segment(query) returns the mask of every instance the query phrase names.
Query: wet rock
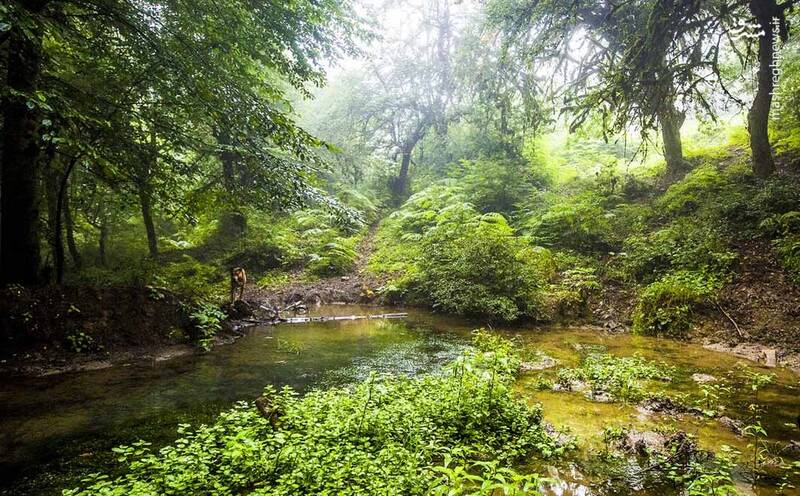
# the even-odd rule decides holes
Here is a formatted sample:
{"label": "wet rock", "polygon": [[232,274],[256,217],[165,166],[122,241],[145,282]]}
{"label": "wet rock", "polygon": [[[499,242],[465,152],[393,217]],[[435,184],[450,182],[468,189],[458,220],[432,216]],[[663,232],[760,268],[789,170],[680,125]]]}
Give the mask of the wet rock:
{"label": "wet rock", "polygon": [[793,440],[791,440],[786,446],[781,449],[781,454],[784,455],[794,457],[800,457],[800,442]]}
{"label": "wet rock", "polygon": [[777,366],[777,350],[773,349],[765,349],[764,352],[765,362],[765,366],[769,368],[773,368]]}
{"label": "wet rock", "polygon": [[534,362],[522,362],[520,365],[520,372],[538,371],[548,369],[556,366],[558,361],[548,356],[544,356],[538,360]]}
{"label": "wet rock", "polygon": [[585,382],[576,380],[565,384],[563,383],[557,383],[553,385],[553,391],[559,392],[563,391],[578,392],[582,392],[588,390],[589,386]]}
{"label": "wet rock", "polygon": [[255,405],[261,415],[269,422],[273,429],[277,429],[279,426],[279,419],[283,412],[278,407],[274,405],[270,397],[263,395],[255,399]]}
{"label": "wet rock", "polygon": [[575,442],[575,437],[570,435],[563,432],[558,431],[553,425],[548,422],[542,422],[542,425],[546,433],[553,438],[557,445],[561,447],[571,445]]}
{"label": "wet rock", "polygon": [[663,451],[668,437],[654,431],[644,431],[630,430],[620,442],[622,450],[645,456],[658,452]]}
{"label": "wet rock", "polygon": [[638,408],[648,413],[659,412],[671,412],[673,413],[685,411],[685,406],[666,396],[654,396],[646,399],[639,403]]}
{"label": "wet rock", "polygon": [[222,308],[229,318],[236,320],[247,318],[253,316],[253,308],[257,307],[243,300],[237,300],[231,304],[225,304]]}
{"label": "wet rock", "polygon": [[800,355],[788,353],[784,350],[780,353],[779,350],[771,348],[755,343],[739,343],[734,346],[727,345],[723,343],[713,343],[702,346],[706,349],[726,353],[755,362],[761,363],[766,367],[772,368],[778,366],[781,362],[793,369],[800,366]]}
{"label": "wet rock", "polygon": [[596,402],[606,403],[614,401],[614,397],[609,393],[604,391],[590,391],[586,394],[586,398]]}
{"label": "wet rock", "polygon": [[714,375],[700,373],[696,373],[691,376],[692,380],[699,384],[704,384],[719,381]]}
{"label": "wet rock", "polygon": [[716,420],[723,426],[727,428],[731,431],[738,435],[742,435],[743,429],[743,423],[740,421],[727,416],[721,416]]}

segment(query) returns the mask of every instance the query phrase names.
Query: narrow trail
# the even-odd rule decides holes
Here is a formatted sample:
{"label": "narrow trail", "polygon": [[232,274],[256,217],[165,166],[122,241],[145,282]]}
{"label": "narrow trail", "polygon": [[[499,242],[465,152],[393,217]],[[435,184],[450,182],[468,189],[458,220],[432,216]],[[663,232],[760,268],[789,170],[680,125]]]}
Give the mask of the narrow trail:
{"label": "narrow trail", "polygon": [[352,270],[345,275],[323,278],[313,281],[301,281],[302,272],[292,273],[292,279],[289,283],[270,288],[253,288],[248,291],[247,298],[272,305],[284,306],[299,301],[309,304],[347,303],[354,304],[382,304],[378,291],[386,282],[387,278],[383,276],[378,276],[367,271],[367,265],[374,248],[374,240],[378,226],[377,222],[370,227],[368,232],[355,248],[357,256]]}

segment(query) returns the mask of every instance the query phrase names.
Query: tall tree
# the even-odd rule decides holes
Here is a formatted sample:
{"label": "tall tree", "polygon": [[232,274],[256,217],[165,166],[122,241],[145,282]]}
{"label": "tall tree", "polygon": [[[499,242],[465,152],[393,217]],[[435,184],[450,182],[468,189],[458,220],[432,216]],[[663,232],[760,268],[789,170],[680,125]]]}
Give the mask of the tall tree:
{"label": "tall tree", "polygon": [[789,29],[785,13],[795,4],[797,0],[786,0],[780,4],[775,0],[749,0],[748,4],[749,10],[761,28],[758,39],[758,52],[757,90],[748,114],[748,126],[752,155],[752,164],[755,175],[764,179],[775,171],[775,165],[769,140],[769,118],[775,82],[773,72],[776,40],[778,36],[785,43],[789,37]]}
{"label": "tall tree", "polygon": [[718,67],[719,52],[724,33],[720,27],[727,15],[717,1],[648,0],[616,3],[597,0],[528,0],[521,2],[494,0],[489,7],[490,26],[500,27],[508,44],[522,47],[521,53],[529,63],[552,73],[552,78],[566,83],[553,86],[564,99],[563,111],[571,114],[573,130],[593,113],[601,113],[606,133],[618,133],[633,125],[646,134],[652,130],[660,129],[667,165],[667,177],[675,178],[686,169],[679,132],[687,111],[692,105],[713,116],[714,111],[703,92],[711,87],[724,87]]}
{"label": "tall tree", "polygon": [[[231,124],[232,146],[249,169],[249,201],[258,196],[264,206],[296,204],[318,196],[307,180],[321,167],[313,151],[321,143],[296,125],[285,89],[288,85],[305,92],[305,85],[324,83],[322,60],[353,53],[358,21],[347,0],[304,0],[262,3],[202,0],[186,3],[149,0],[58,2],[26,0],[2,6],[12,27],[1,40],[7,53],[3,130],[0,278],[6,282],[37,282],[40,262],[38,214],[39,197],[40,141],[39,125],[45,113],[65,124],[49,138],[57,143],[56,152],[134,198],[139,197],[145,219],[157,204],[179,208],[180,182],[185,192],[202,180],[213,186],[220,183],[207,175],[208,158],[221,151],[212,131],[223,115]],[[136,174],[143,143],[140,131],[148,121],[155,130],[159,150],[148,174]],[[145,220],[151,253],[155,229]],[[148,105],[157,100],[159,116],[147,115]],[[70,180],[67,172],[61,184]]]}

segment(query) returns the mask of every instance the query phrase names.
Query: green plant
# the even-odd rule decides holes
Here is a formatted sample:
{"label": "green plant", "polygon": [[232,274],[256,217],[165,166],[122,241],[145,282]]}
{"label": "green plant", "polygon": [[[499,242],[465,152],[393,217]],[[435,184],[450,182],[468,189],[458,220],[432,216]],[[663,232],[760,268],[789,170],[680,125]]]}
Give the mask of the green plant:
{"label": "green plant", "polygon": [[211,303],[205,302],[198,302],[194,307],[190,314],[190,318],[193,324],[195,332],[194,339],[201,348],[207,351],[211,348],[212,339],[215,334],[221,330],[222,324],[226,317],[225,313],[217,306]]}
{"label": "green plant", "polygon": [[101,348],[92,336],[81,330],[76,330],[66,335],[66,346],[71,352],[78,353],[82,353],[96,351]]}
{"label": "green plant", "polygon": [[626,239],[623,249],[624,256],[621,260],[623,268],[630,278],[641,281],[651,282],[672,271],[686,270],[703,272],[723,280],[728,274],[737,258],[735,253],[729,250],[723,237],[711,226],[699,224],[689,219],[680,219],[663,228],[643,234],[637,234]]}
{"label": "green plant", "polygon": [[731,386],[721,383],[706,383],[699,385],[700,393],[700,397],[695,402],[701,409],[704,415],[710,417],[716,416],[719,412],[722,405],[722,400],[728,396],[732,390]]}
{"label": "green plant", "polygon": [[603,208],[604,197],[588,192],[586,194],[564,198],[550,206],[547,210],[539,216],[534,215],[525,222],[525,227],[530,233],[533,241],[544,246],[570,249],[585,253],[606,252],[614,249],[617,243],[617,239],[612,229],[611,219],[614,215]]}
{"label": "green plant", "polygon": [[638,333],[657,336],[662,335],[673,337],[684,337],[690,328],[694,311],[701,305],[707,304],[714,300],[716,294],[721,285],[719,281],[700,272],[680,271],[666,275],[645,287],[639,294],[639,300],[633,314],[633,330]]}
{"label": "green plant", "polygon": [[342,239],[336,242],[330,242],[321,247],[320,254],[313,258],[308,264],[308,268],[311,273],[317,276],[326,276],[341,275],[346,273],[353,268],[357,255],[354,249],[355,239]]}
{"label": "green plant", "polygon": [[545,251],[534,249],[523,240],[515,236],[504,218],[498,214],[488,214],[463,222],[442,222],[427,232],[422,240],[423,254],[417,261],[418,271],[409,288],[410,293],[420,301],[429,301],[434,308],[458,314],[480,315],[499,320],[512,321],[524,316],[538,318],[543,317],[543,287],[545,278],[540,269],[539,259],[550,255]]}
{"label": "green plant", "polygon": [[594,352],[590,352],[583,359],[577,368],[560,368],[557,374],[559,384],[569,389],[577,382],[584,382],[590,387],[593,394],[602,393],[609,393],[616,399],[623,401],[638,401],[645,394],[640,380],[648,379],[669,381],[673,370],[668,366],[651,362],[639,356],[621,357]]}
{"label": "green plant", "polygon": [[270,423],[249,403],[241,402],[218,418],[215,423],[192,430],[186,425],[179,426],[179,439],[154,453],[145,442],[115,450],[128,471],[114,478],[96,473],[84,480],[85,489],[66,490],[65,496],[111,495],[256,494],[284,495],[297,494],[452,494],[491,494],[493,490],[510,491],[509,495],[536,490],[539,476],[512,471],[512,465],[535,457],[552,458],[570,447],[557,444],[543,427],[541,410],[512,395],[513,372],[520,365],[510,342],[481,331],[475,333],[474,346],[446,368],[445,373],[427,375],[416,378],[371,376],[369,380],[350,388],[311,391],[301,398],[288,387],[279,392],[268,386],[264,393],[277,417]]}

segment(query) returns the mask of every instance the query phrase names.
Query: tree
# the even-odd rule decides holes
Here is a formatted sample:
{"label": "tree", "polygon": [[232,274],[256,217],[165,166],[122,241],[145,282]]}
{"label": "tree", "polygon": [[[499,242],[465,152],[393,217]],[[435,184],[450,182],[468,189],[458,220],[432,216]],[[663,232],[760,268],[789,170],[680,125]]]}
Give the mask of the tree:
{"label": "tree", "polygon": [[618,133],[633,125],[646,134],[651,130],[660,129],[667,165],[667,177],[673,179],[686,170],[679,133],[687,110],[693,105],[713,116],[714,112],[703,91],[709,88],[724,88],[718,65],[719,53],[725,36],[721,26],[729,14],[714,1],[653,0],[615,3],[602,1],[530,0],[519,2],[496,0],[490,4],[489,22],[503,31],[507,45],[515,45],[530,65],[550,70],[554,79],[567,82],[553,87],[565,102],[563,110],[571,115],[571,129],[578,127],[593,113],[601,113],[605,133]]}
{"label": "tree", "polygon": [[[179,205],[176,196],[193,188],[219,184],[205,173],[211,158],[226,148],[241,156],[251,194],[239,198],[258,201],[265,207],[295,205],[319,196],[308,180],[322,165],[313,152],[321,143],[296,125],[285,89],[288,85],[304,92],[306,84],[323,84],[322,58],[334,60],[346,53],[353,53],[358,21],[351,13],[349,0],[335,0],[255,3],[202,0],[196,2],[126,1],[113,3],[91,0],[79,3],[30,0],[2,6],[12,26],[2,41],[8,53],[4,115],[1,275],[3,282],[37,283],[40,261],[38,214],[41,143],[45,136],[55,145],[55,154],[73,165],[64,171],[59,189],[63,191],[75,167],[87,169],[114,187],[134,193],[140,204],[152,255],[157,252],[153,207]],[[230,123],[231,145],[219,145],[212,132],[223,117]],[[43,116],[63,123],[55,133],[40,133]],[[56,232],[60,233],[61,216],[55,216]],[[58,209],[63,208],[64,193],[58,197]]]}
{"label": "tree", "polygon": [[795,0],[786,0],[780,4],[775,0],[749,0],[748,5],[749,10],[761,28],[758,39],[758,55],[757,88],[755,96],[748,114],[748,126],[752,156],[753,171],[757,177],[766,178],[775,171],[775,165],[769,140],[768,127],[770,110],[775,82],[773,75],[774,55],[776,35],[785,43],[789,37],[789,29],[785,13],[795,4]]}
{"label": "tree", "polygon": [[346,104],[349,113],[358,116],[361,123],[360,133],[369,140],[373,149],[386,153],[394,160],[399,159],[399,168],[390,186],[394,203],[399,205],[409,194],[409,173],[416,148],[431,130],[444,134],[452,115],[456,91],[452,73],[453,35],[449,0],[426,0],[416,5],[421,17],[419,30],[408,33],[403,39],[386,41],[381,59],[370,61],[366,76],[359,81],[360,88]]}

